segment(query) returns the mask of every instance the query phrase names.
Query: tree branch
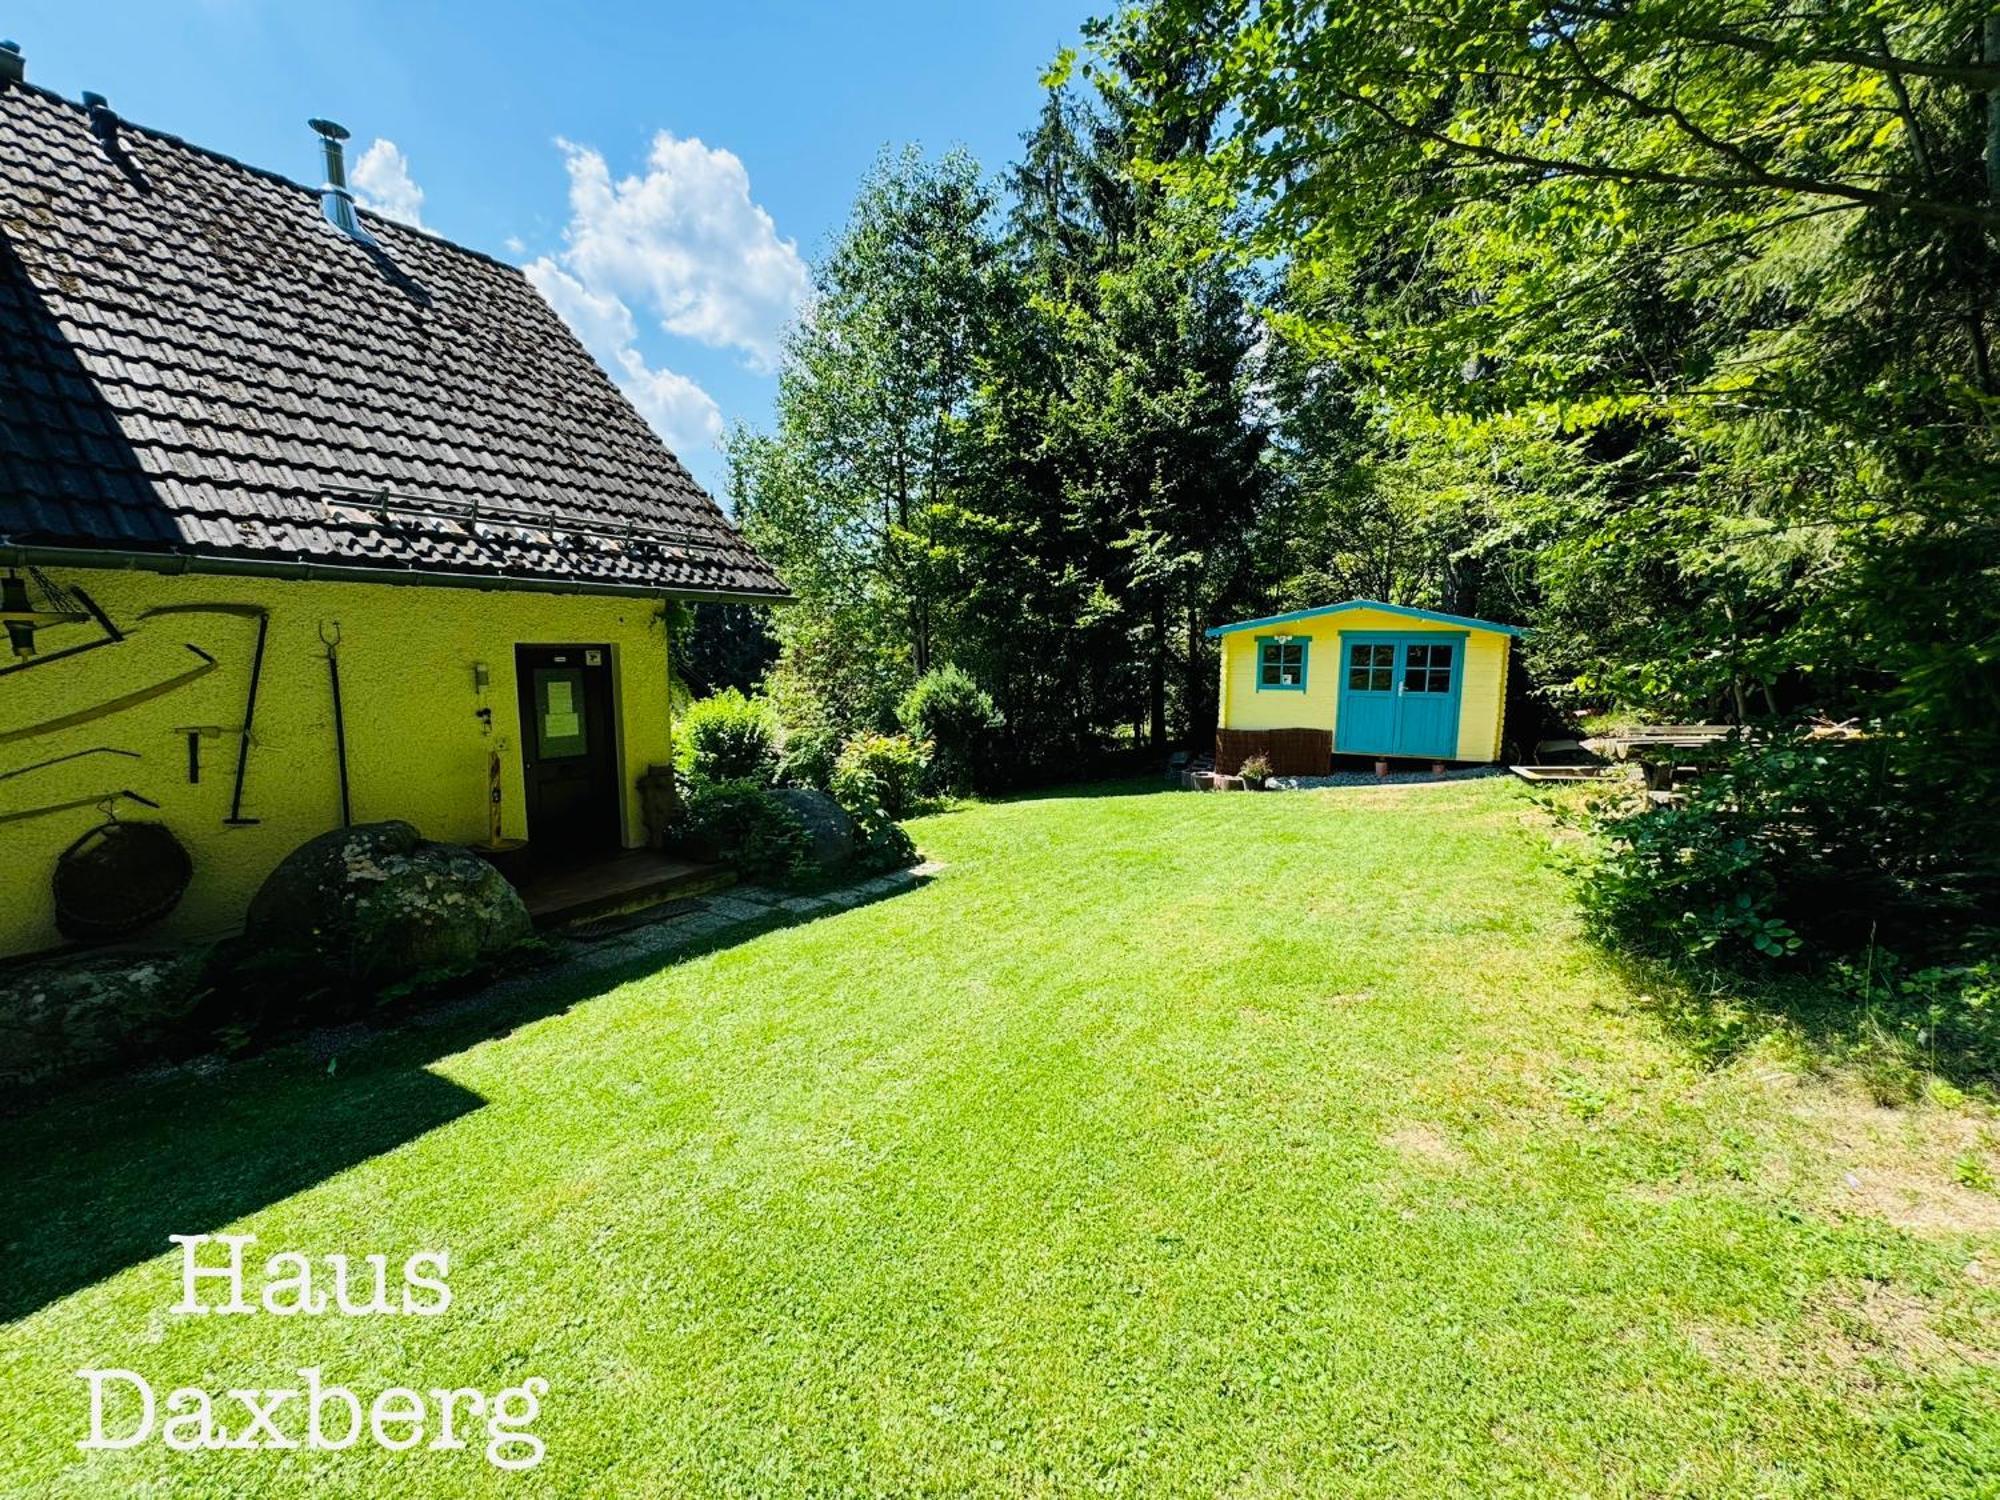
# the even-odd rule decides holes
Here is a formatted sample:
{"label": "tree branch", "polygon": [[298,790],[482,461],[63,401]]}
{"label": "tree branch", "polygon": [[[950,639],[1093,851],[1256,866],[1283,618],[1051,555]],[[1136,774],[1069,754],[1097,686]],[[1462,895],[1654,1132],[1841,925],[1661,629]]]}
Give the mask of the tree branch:
{"label": "tree branch", "polygon": [[1990,228],[2000,227],[2000,206],[1983,208],[1912,197],[1908,195],[1752,168],[1739,177],[1724,177],[1538,155],[1470,142],[1430,127],[1404,120],[1379,102],[1361,95],[1340,91],[1340,97],[1367,110],[1401,133],[1426,140],[1472,158],[1518,169],[1597,180],[1696,188],[1727,192],[1781,191],[1808,196],[1840,198],[1860,205],[1905,211],[1948,221]]}
{"label": "tree branch", "polygon": [[[1675,25],[1674,34],[1691,41],[1736,49],[1778,61],[1855,66],[1878,72],[1896,70],[1907,76],[1934,78],[1981,90],[2000,86],[2000,64],[1938,62],[1838,46],[1801,46],[1795,43],[1752,35],[1732,28],[1710,28]],[[1552,13],[1572,20],[1614,24],[1630,18],[1620,11],[1558,0],[1550,6]]]}

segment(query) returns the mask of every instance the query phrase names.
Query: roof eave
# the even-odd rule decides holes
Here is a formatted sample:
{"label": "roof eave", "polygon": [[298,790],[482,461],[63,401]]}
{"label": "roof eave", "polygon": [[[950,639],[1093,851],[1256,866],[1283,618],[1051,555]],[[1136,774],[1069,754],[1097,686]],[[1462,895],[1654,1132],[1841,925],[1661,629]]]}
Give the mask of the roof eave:
{"label": "roof eave", "polygon": [[1355,599],[1333,604],[1230,623],[1208,628],[1205,632],[1207,638],[1216,639],[1225,635],[1247,630],[1287,624],[1358,610],[1375,610],[1413,619],[1518,637],[1527,634],[1527,628],[1492,621],[1366,599]]}
{"label": "roof eave", "polygon": [[133,570],[173,575],[247,576],[289,580],[464,588],[486,591],[683,599],[698,602],[782,605],[795,601],[790,591],[732,590],[513,574],[460,572],[317,562],[294,558],[21,544],[0,542],[0,564]]}

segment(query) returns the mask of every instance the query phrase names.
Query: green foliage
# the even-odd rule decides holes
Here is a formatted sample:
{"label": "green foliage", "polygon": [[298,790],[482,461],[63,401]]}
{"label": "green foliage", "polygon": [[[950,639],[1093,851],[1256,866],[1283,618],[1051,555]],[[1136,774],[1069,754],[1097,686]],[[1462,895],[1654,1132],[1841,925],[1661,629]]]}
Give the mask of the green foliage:
{"label": "green foliage", "polygon": [[1770,851],[1759,842],[1755,824],[1705,798],[1696,806],[1651,808],[1607,822],[1603,829],[1607,849],[1589,868],[1582,886],[1583,907],[1595,930],[1612,939],[1668,955],[1690,952],[1729,959],[1757,955],[1771,959],[1788,956],[1799,948],[1799,938],[1775,912],[1778,884]]}
{"label": "green foliage", "polygon": [[780,375],[776,432],[737,431],[730,440],[732,485],[745,534],[778,567],[799,600],[775,619],[782,652],[772,683],[774,693],[803,692],[821,701],[829,721],[844,734],[890,724],[896,699],[930,665],[933,646],[955,614],[950,531],[974,464],[968,411],[978,386],[978,354],[988,324],[997,250],[988,225],[993,199],[975,164],[960,153],[932,162],[911,151],[879,160],[862,185],[848,226],[815,275],[814,313],[793,332]]}
{"label": "green foliage", "polygon": [[878,809],[891,820],[902,820],[920,808],[930,765],[928,747],[906,735],[887,735],[865,731],[843,745],[835,763],[830,789],[837,800],[852,813],[859,815]]}
{"label": "green foliage", "polygon": [[818,723],[784,727],[779,743],[778,781],[782,784],[829,790],[840,745],[839,731],[831,726]]}
{"label": "green foliage", "polygon": [[2000,1074],[2000,959],[1988,958],[1961,964],[1915,966],[1891,950],[1871,947],[1856,959],[1833,964],[1826,977],[1837,993],[1863,1009],[1873,1023],[1918,1051],[1934,1067],[1941,1058],[1971,1065],[1990,1074]]}
{"label": "green foliage", "polygon": [[754,692],[776,659],[777,647],[771,628],[771,611],[763,606],[699,602],[676,604],[670,619],[671,658],[676,676],[693,698],[704,698],[732,688],[745,693]]}
{"label": "green foliage", "polygon": [[881,808],[871,807],[852,812],[856,833],[852,873],[857,875],[876,874],[909,867],[919,862],[920,855],[910,834]]}
{"label": "green foliage", "polygon": [[898,719],[913,738],[931,746],[931,776],[934,787],[948,794],[964,795],[985,781],[990,771],[994,738],[1006,721],[988,693],[966,672],[950,663],[925,673],[898,703]]}
{"label": "green foliage", "polygon": [[[887,157],[862,185],[848,228],[816,275],[816,310],[786,351],[775,432],[731,439],[732,485],[746,533],[778,566],[800,599],[776,620],[783,652],[767,683],[774,698],[810,698],[842,736],[893,727],[899,700],[935,666],[954,661],[986,689],[1001,720],[985,733],[1005,742],[991,762],[1031,776],[1082,763],[1118,737],[1206,739],[1213,721],[1216,658],[1202,628],[1250,602],[1248,557],[1265,486],[1248,277],[1217,254],[1224,215],[1151,189],[1131,173],[1130,106],[1113,92],[1086,104],[1065,89],[1053,96],[1008,184],[1014,202],[1002,224],[995,190],[967,158]],[[976,782],[982,769],[940,738],[939,772],[953,788]]]}
{"label": "green foliage", "polygon": [[746,879],[782,885],[806,879],[813,871],[810,837],[800,819],[773,796],[766,784],[748,779],[697,782],[682,800],[679,816],[669,833],[676,843],[697,858],[723,863]]}
{"label": "green foliage", "polygon": [[778,773],[779,721],[766,701],[749,698],[733,687],[690,705],[680,716],[676,736],[676,768],[693,785],[746,780],[768,785]]}
{"label": "green foliage", "polygon": [[1587,892],[1599,927],[1647,948],[1758,962],[1857,951],[1875,922],[1956,957],[2000,904],[2000,513],[2000,386],[1992,349],[2000,300],[2000,199],[1994,192],[2000,97],[1977,6],[1847,0],[1791,11],[1735,0],[1556,6],[1381,4],[1258,7],[1227,0],[1146,0],[1091,28],[1096,58],[1137,99],[1148,170],[1171,192],[1246,206],[1232,236],[1239,255],[1280,268],[1270,308],[1277,492],[1260,549],[1280,606],[1349,592],[1527,622],[1522,660],[1554,709],[1744,723],[1775,734],[1808,717],[1860,723],[1869,746],[1819,757],[1797,745],[1727,762],[1684,808],[1648,810],[1618,824]]}
{"label": "green foliage", "polygon": [[1252,787],[1261,787],[1273,775],[1272,767],[1268,757],[1260,753],[1251,755],[1241,763],[1238,774]]}
{"label": "green foliage", "polygon": [[1700,772],[1673,805],[1614,808],[1599,824],[1605,849],[1582,883],[1586,908],[1600,933],[1651,951],[1728,958],[1830,958],[1878,941],[1935,961],[1960,960],[1987,940],[1979,927],[1990,907],[1993,856],[1979,818],[1966,816],[1950,766],[1907,739],[1886,735],[1859,741],[1822,742],[1786,735],[1754,736],[1710,751]]}
{"label": "green foliage", "polygon": [[2000,1183],[1982,1155],[1977,1152],[1967,1150],[1953,1160],[1953,1180],[1961,1186],[1979,1192],[1993,1193],[2000,1190]]}

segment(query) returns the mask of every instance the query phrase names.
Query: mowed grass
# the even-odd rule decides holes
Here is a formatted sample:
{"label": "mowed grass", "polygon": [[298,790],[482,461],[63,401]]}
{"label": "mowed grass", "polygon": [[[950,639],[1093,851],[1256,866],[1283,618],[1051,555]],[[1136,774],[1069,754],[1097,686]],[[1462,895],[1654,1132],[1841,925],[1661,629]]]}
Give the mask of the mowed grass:
{"label": "mowed grass", "polygon": [[[2000,1490],[2000,1203],[1966,1163],[2000,1164],[1978,1105],[1882,1110],[1774,1043],[1705,1069],[1663,1028],[1645,985],[1582,941],[1533,804],[1509,783],[1206,798],[1131,788],[967,807],[914,825],[942,874],[915,892],[753,937],[667,967],[376,1039],[336,1061],[299,1050],[211,1074],[99,1090],[7,1125],[8,1264],[23,1317],[0,1334],[0,1488],[24,1495],[1644,1494],[1965,1496]],[[548,1379],[539,1468],[507,1476],[465,1452],[82,1453],[85,1364],[128,1366],[167,1388],[294,1384],[306,1364],[360,1391]],[[227,1228],[308,1253],[449,1249],[454,1306],[438,1318],[177,1318],[177,1267],[163,1234]]]}

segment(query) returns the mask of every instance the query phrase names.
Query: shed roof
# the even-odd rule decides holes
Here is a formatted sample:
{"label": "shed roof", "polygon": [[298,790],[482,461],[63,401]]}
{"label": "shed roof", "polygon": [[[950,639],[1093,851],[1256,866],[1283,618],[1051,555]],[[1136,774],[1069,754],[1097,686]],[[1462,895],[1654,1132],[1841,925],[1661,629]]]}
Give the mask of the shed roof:
{"label": "shed roof", "polygon": [[278,564],[335,576],[755,598],[783,598],[785,588],[517,268],[376,215],[364,215],[372,247],[325,220],[317,191],[24,83],[0,84],[0,561],[43,552],[154,555],[162,565],[241,568]]}
{"label": "shed roof", "polygon": [[1346,601],[1211,627],[1205,633],[1210,638],[1251,629],[1290,624],[1306,620],[1353,611],[1377,611],[1432,623],[1518,636],[1524,634],[1524,628],[1483,619],[1387,603],[1369,599],[1352,599]]}

